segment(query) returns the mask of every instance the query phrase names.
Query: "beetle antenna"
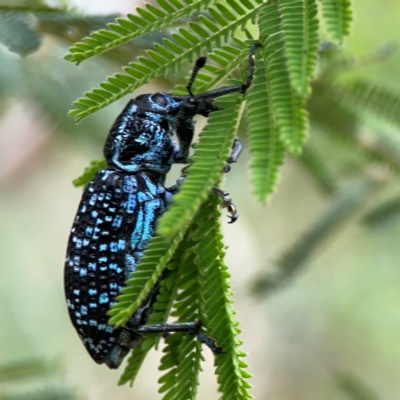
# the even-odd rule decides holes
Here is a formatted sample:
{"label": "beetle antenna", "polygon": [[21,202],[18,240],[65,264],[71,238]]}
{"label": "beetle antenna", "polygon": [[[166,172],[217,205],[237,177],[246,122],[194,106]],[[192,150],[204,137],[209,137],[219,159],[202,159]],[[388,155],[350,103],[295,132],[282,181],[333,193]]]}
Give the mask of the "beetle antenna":
{"label": "beetle antenna", "polygon": [[249,53],[248,64],[248,75],[245,83],[242,88],[242,93],[245,93],[247,89],[251,86],[254,77],[255,69],[255,55],[254,57],[255,50],[261,47],[261,43],[256,42],[251,48]]}
{"label": "beetle antenna", "polygon": [[186,86],[187,89],[190,96],[193,97],[192,88],[192,87],[197,75],[201,68],[203,68],[206,62],[206,57],[201,57],[197,59],[190,78],[188,83]]}

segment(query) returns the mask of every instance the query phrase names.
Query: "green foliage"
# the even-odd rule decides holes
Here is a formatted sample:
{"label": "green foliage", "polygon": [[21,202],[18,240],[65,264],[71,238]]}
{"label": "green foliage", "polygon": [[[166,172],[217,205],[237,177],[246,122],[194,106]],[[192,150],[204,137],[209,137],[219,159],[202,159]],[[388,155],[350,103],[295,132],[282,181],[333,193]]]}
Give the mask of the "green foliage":
{"label": "green foliage", "polygon": [[339,89],[344,98],[345,101],[361,110],[375,114],[378,117],[380,117],[397,126],[400,127],[400,117],[399,113],[400,105],[400,94],[385,88],[375,85],[370,82],[358,79],[359,80],[349,81]]}
{"label": "green foliage", "polygon": [[[248,366],[241,360],[245,354],[237,348],[242,343],[236,338],[240,332],[237,321],[233,318],[231,293],[228,280],[229,275],[223,262],[224,254],[218,219],[221,214],[216,210],[219,200],[212,194],[198,212],[179,245],[163,274],[168,276],[161,282],[162,287],[154,307],[155,312],[150,316],[149,324],[164,322],[170,313],[178,322],[202,320],[202,329],[209,333],[224,350],[223,354],[216,355],[216,370],[222,399],[241,398],[250,398],[248,391],[249,385],[245,380],[250,376],[244,369]],[[179,398],[194,398],[197,390],[198,374],[201,370],[200,363],[203,359],[201,353],[202,347],[195,336],[179,333],[168,335],[159,370],[166,371],[159,381],[161,385],[160,392],[164,394],[164,399]],[[133,381],[146,354],[158,341],[160,337],[147,335],[139,346],[134,349],[119,383],[123,384],[129,381]],[[128,282],[128,286],[136,283],[133,279]],[[143,259],[141,265],[147,260]]]}
{"label": "green foliage", "polygon": [[[76,395],[71,389],[58,385],[50,385],[47,383],[42,384],[41,379],[51,376],[59,372],[59,367],[55,362],[50,363],[37,359],[28,359],[12,363],[0,365],[0,400],[73,400],[78,399]],[[25,383],[30,383],[34,380],[36,384],[36,390],[31,388],[27,385],[28,390],[24,388]],[[4,384],[4,391],[1,384]]]}
{"label": "green foliage", "polygon": [[[176,72],[180,64],[186,60],[193,61],[195,57],[202,55],[205,50],[211,52],[214,45],[221,46],[222,40],[227,41],[229,37],[233,36],[239,27],[250,21],[257,13],[262,6],[249,1],[244,15],[236,15],[218,3],[215,8],[208,7],[207,12],[213,16],[214,21],[203,15],[198,16],[199,22],[191,22],[187,28],[181,28],[178,33],[173,34],[173,41],[166,39],[162,45],[158,44],[154,46],[155,51],[148,49],[146,57],[140,56],[137,61],[129,64],[124,68],[125,74],[116,74],[100,84],[101,87],[86,93],[86,97],[78,99],[74,104],[75,108],[69,113],[78,121],[113,102],[153,79],[161,76],[165,76],[170,72]],[[150,28],[148,33],[158,29],[155,25]],[[185,16],[189,17],[192,10],[188,9]],[[184,8],[183,4],[179,3],[180,9]],[[109,36],[115,35],[109,31]],[[143,24],[148,25],[148,20]],[[131,28],[133,33],[136,28]]]}
{"label": "green foliage", "polygon": [[[207,55],[213,62],[213,64],[209,63],[205,65],[197,75],[194,85],[194,92],[201,93],[217,87],[231,74],[239,67],[244,64],[248,58],[249,53],[249,49],[248,45],[238,38],[234,38],[234,45],[225,45],[220,48],[215,49]],[[182,95],[186,95],[187,93],[186,85],[177,85],[175,91]]]}
{"label": "green foliage", "polygon": [[331,235],[352,218],[355,214],[360,212],[360,208],[365,205],[375,192],[380,183],[373,180],[363,180],[350,185],[335,197],[325,212],[322,213],[311,227],[301,234],[301,238],[283,254],[275,263],[274,269],[258,277],[254,282],[253,289],[256,294],[268,295],[292,281],[307,264],[312,256]]}
{"label": "green foliage", "polygon": [[298,160],[307,170],[314,179],[318,185],[321,190],[327,194],[331,194],[335,192],[337,188],[336,182],[329,165],[325,161],[322,154],[309,142],[304,148],[301,156]]}
{"label": "green foliage", "polygon": [[77,178],[73,181],[73,185],[76,187],[83,186],[89,183],[94,177],[97,171],[102,168],[106,168],[106,163],[104,159],[100,159],[96,160],[93,160],[90,162],[90,166],[86,167],[82,175]]}
{"label": "green foliage", "polygon": [[[154,324],[165,323],[168,317],[174,299],[176,295],[177,287],[177,265],[183,252],[182,247],[184,244],[183,242],[178,248],[163,275],[164,279],[160,283],[160,289],[159,294],[153,307],[154,311],[150,316],[148,322],[150,324]],[[142,340],[138,346],[133,350],[131,355],[128,360],[128,363],[120,379],[118,384],[122,385],[130,381],[131,385],[132,385],[147,354],[159,341],[159,335],[153,335],[143,335]]]}
{"label": "green foliage", "polygon": [[44,389],[32,391],[24,394],[7,394],[0,397],[1,400],[77,400],[77,396],[67,389],[55,388],[47,388],[49,389]]}
{"label": "green foliage", "polygon": [[349,400],[379,400],[380,398],[369,386],[358,377],[352,374],[340,372],[335,375],[335,380],[342,392],[346,394]]}
{"label": "green foliage", "polygon": [[[231,307],[232,300],[227,269],[223,262],[224,254],[220,231],[219,220],[220,213],[215,209],[219,202],[213,195],[205,203],[194,219],[192,224],[186,236],[185,243],[180,247],[185,250],[180,254],[179,263],[179,270],[178,294],[175,301],[173,315],[178,321],[201,320],[205,330],[213,337],[224,352],[215,356],[216,372],[222,399],[238,398],[243,399],[251,397],[248,391],[250,386],[246,381],[250,376],[245,370],[247,366],[242,359],[245,354],[237,348],[242,344],[236,337],[239,333],[238,324],[234,319]],[[191,336],[174,333],[167,338],[167,343],[161,363],[160,370],[167,371],[160,379],[161,387],[159,392],[165,393],[164,399],[177,398],[194,398],[198,381],[197,376],[200,370],[201,352],[201,347],[198,341]]]}
{"label": "green foliage", "polygon": [[[199,73],[193,91],[200,93],[220,87],[229,76],[229,84],[243,83],[249,48],[257,40],[263,45],[255,54],[256,72],[253,84],[246,96],[247,104],[243,104],[244,96],[235,93],[217,100],[222,111],[212,113],[196,147],[187,176],[169,211],[160,219],[156,237],[151,240],[137,269],[127,283],[110,312],[110,322],[119,327],[125,323],[155,285],[162,285],[149,323],[165,322],[170,314],[181,322],[201,320],[204,328],[225,351],[216,357],[216,373],[223,399],[249,398],[247,374],[237,338],[238,330],[231,304],[231,294],[227,280],[228,274],[223,263],[223,248],[217,220],[216,201],[210,194],[211,187],[220,181],[220,174],[239,126],[244,108],[248,117],[252,180],[257,199],[264,202],[273,194],[286,151],[299,156],[308,135],[309,119],[314,130],[324,132],[325,136],[309,143],[299,160],[328,195],[336,192],[338,179],[346,168],[360,174],[373,161],[398,170],[395,153],[388,152],[383,138],[367,143],[360,129],[365,120],[365,109],[369,109],[379,117],[398,125],[399,96],[368,82],[340,83],[336,78],[350,64],[335,45],[318,52],[319,30],[318,5],[316,0],[288,0],[266,2],[259,0],[237,1],[157,0],[157,7],[149,4],[124,18],[120,18],[73,45],[65,59],[75,63],[80,63],[96,55],[103,55],[119,46],[161,30],[165,38],[128,65],[77,100],[70,114],[78,121],[101,109],[153,79],[177,73],[185,61],[192,62],[207,51],[211,60]],[[376,188],[376,179],[358,178],[359,184],[337,196],[327,211],[292,249],[278,260],[276,274],[265,277],[263,291],[278,287],[296,274],[326,238],[343,222],[356,215]],[[201,359],[201,347],[196,338],[175,332],[167,338],[160,369],[165,372],[160,381],[164,398],[195,398]],[[329,34],[340,43],[349,32],[352,16],[349,0],[321,0],[322,14]],[[148,351],[159,342],[159,336],[146,335],[132,354],[119,384],[133,381]],[[347,147],[337,168],[332,168],[324,156],[324,145],[327,149]],[[93,163],[74,184],[86,184],[97,168],[104,166],[101,160]],[[177,85],[175,93],[186,94],[185,87]],[[315,73],[319,54],[320,62],[317,77]],[[239,67],[242,78],[235,76]]]}
{"label": "green foliage", "polygon": [[400,217],[400,200],[399,196],[395,196],[383,202],[364,215],[362,222],[370,227],[379,227],[398,222],[398,218]]}
{"label": "green foliage", "polygon": [[24,361],[1,365],[0,366],[0,383],[16,381],[32,377],[50,374],[54,370],[54,366],[41,360],[22,360]]}
{"label": "green foliage", "polygon": [[[260,39],[263,45],[262,67],[259,61],[258,83],[269,88],[263,91],[255,111],[249,107],[249,114],[253,120],[264,114],[270,122],[269,145],[263,137],[260,142],[260,124],[250,132],[250,139],[255,157],[252,166],[253,180],[257,197],[263,202],[273,191],[279,168],[283,161],[284,148],[296,154],[300,153],[307,135],[307,114],[305,110],[305,100],[310,91],[309,82],[314,76],[317,54],[318,32],[317,5],[315,0],[302,0],[265,3],[259,0],[248,0],[244,2],[232,0],[226,4],[216,1],[185,1],[186,4],[168,0],[160,0],[157,8],[151,5],[137,9],[139,15],[130,15],[125,19],[121,18],[104,29],[95,32],[70,48],[67,60],[79,63],[95,55],[104,53],[130,40],[170,27],[172,23],[182,25],[184,20],[189,22],[169,39],[164,39],[163,44],[154,44],[154,50],[147,50],[147,56],[140,56],[124,68],[125,73],[112,76],[74,103],[75,109],[70,112],[78,121],[109,104],[153,79],[176,71],[182,62],[203,54],[205,50],[211,51],[210,58],[219,65],[208,64],[199,75],[195,89],[201,92],[214,88],[245,59],[247,46],[237,38],[240,28],[249,38],[256,22],[260,31]],[[212,184],[210,178],[197,198],[187,196],[183,193],[176,199],[176,204],[191,204],[190,210],[186,210],[183,206],[175,208],[170,217],[160,224],[159,233],[168,236],[173,235],[171,220],[183,211],[182,225],[187,224],[187,219],[195,213]],[[337,22],[349,19],[348,6],[344,3],[334,7],[328,2],[324,2],[328,24],[333,17]],[[273,149],[268,161],[262,151],[266,147]],[[342,38],[348,31],[342,23],[340,30]],[[229,144],[226,139],[223,151],[227,151]],[[236,46],[224,44],[233,39]],[[189,175],[188,189],[192,186]],[[192,171],[196,174],[196,161]],[[215,183],[216,164],[213,177]],[[259,132],[253,139],[253,132]]]}
{"label": "green foliage", "polygon": [[[366,170],[384,171],[382,183],[395,182],[400,170],[400,145],[394,136],[376,134],[367,114],[399,127],[400,93],[366,80],[340,78],[345,71],[367,64],[344,55],[339,46],[325,43],[318,51],[319,27],[325,25],[332,39],[340,43],[349,33],[352,16],[349,0],[271,0],[227,0],[157,0],[155,5],[149,4],[124,18],[113,16],[83,16],[64,9],[1,6],[0,40],[10,50],[24,57],[39,49],[44,35],[50,35],[62,43],[73,44],[66,59],[78,64],[97,55],[111,60],[118,69],[123,65],[124,73],[116,73],[77,100],[71,114],[79,121],[155,78],[170,77],[207,52],[210,62],[199,72],[193,91],[200,93],[231,83],[245,82],[249,48],[257,40],[264,46],[255,53],[256,71],[253,85],[245,96],[237,94],[221,98],[218,104],[225,109],[211,116],[197,146],[187,178],[170,211],[159,222],[159,236],[152,239],[138,267],[110,313],[112,323],[122,326],[156,284],[161,286],[149,324],[165,322],[171,314],[179,321],[201,320],[205,331],[217,340],[225,353],[216,356],[216,372],[222,399],[249,398],[247,376],[239,347],[237,323],[234,319],[227,271],[223,261],[223,248],[217,220],[216,199],[209,195],[212,186],[219,183],[221,171],[245,109],[248,117],[252,181],[256,198],[264,203],[274,192],[286,151],[299,156],[298,160],[328,195],[334,195],[326,211],[294,246],[278,259],[275,273],[263,276],[262,293],[280,287],[298,273],[331,234],[345,222],[358,216],[364,205],[377,190],[376,179],[365,179]],[[54,74],[63,68],[53,60],[39,63],[29,59],[17,65],[1,54],[0,88],[2,109],[17,91],[19,97],[28,99],[56,121],[62,130],[72,126],[58,113],[75,95],[71,88],[82,87],[88,78],[80,80],[68,73],[68,85],[62,85]],[[166,372],[160,380],[165,398],[195,398],[201,359],[201,346],[195,337],[177,333],[169,336],[160,368]],[[146,355],[160,340],[159,335],[144,335],[141,342],[133,351],[119,383],[133,382]],[[361,220],[371,227],[398,215],[399,201],[396,197],[382,202]],[[105,167],[104,160],[95,160],[74,183],[77,187],[87,184],[99,168]],[[90,132],[104,132],[104,123],[91,119],[83,130]],[[351,190],[336,191],[349,176],[357,182]],[[303,151],[309,124],[313,133]],[[184,86],[177,84],[175,93],[187,94]],[[140,53],[140,45],[147,48],[146,54]],[[140,55],[126,66],[133,54]],[[318,6],[323,13],[319,19]]]}
{"label": "green foliage", "polygon": [[[191,61],[208,50],[212,61],[198,74],[194,90],[201,93],[219,86],[223,80],[248,58],[249,44],[236,38],[240,28],[254,42],[250,32],[254,24],[258,24],[262,48],[256,54],[256,75],[248,96],[247,110],[250,124],[249,137],[253,161],[251,165],[256,197],[263,202],[273,193],[286,150],[297,154],[301,152],[307,133],[306,97],[310,91],[309,81],[314,77],[317,55],[318,31],[317,6],[315,0],[269,3],[254,0],[221,2],[184,1],[186,4],[169,0],[158,0],[159,9],[151,5],[137,9],[138,15],[129,15],[92,34],[70,48],[67,60],[79,63],[90,57],[103,53],[133,39],[182,22],[185,17],[189,22],[167,39],[123,68],[126,73],[112,76],[74,103],[75,109],[70,112],[78,121],[155,78],[177,71],[180,64],[186,60]],[[212,114],[202,133],[185,180],[170,209],[159,221],[158,236],[151,240],[140,263],[110,311],[110,322],[118,326],[125,323],[154,286],[163,278],[168,265],[173,267],[176,278],[176,290],[161,298],[173,299],[173,314],[179,321],[202,320],[204,327],[224,349],[224,353],[216,358],[217,374],[223,399],[250,397],[247,389],[245,365],[240,359],[245,354],[238,350],[237,325],[233,318],[226,268],[223,264],[223,250],[214,208],[205,206],[211,187],[217,183],[239,125],[243,111],[243,96],[232,94],[217,101],[222,110]],[[201,357],[201,347],[194,338],[176,333],[168,337],[160,369],[168,371],[160,380],[165,398],[191,398],[195,396]],[[159,340],[154,336],[144,338],[141,344],[134,350],[120,384],[133,380],[148,350]],[[96,161],[74,184],[85,184],[100,164]],[[154,313],[162,320],[166,320],[170,308],[164,304],[162,312]],[[187,93],[184,88],[178,86],[177,93]],[[229,84],[237,84],[244,81],[230,80]]]}
{"label": "green foliage", "polygon": [[[333,195],[328,208],[301,236],[301,240],[297,241],[277,259],[273,270],[261,275],[253,287],[257,294],[268,294],[292,281],[294,277],[308,265],[311,258],[333,233],[337,232],[347,221],[357,220],[369,227],[384,226],[390,221],[394,221],[400,212],[398,196],[379,198],[378,193],[388,184],[398,179],[400,163],[400,144],[395,135],[376,133],[370,116],[389,122],[398,129],[400,110],[400,94],[371,82],[357,79],[339,79],[343,74],[352,69],[386,57],[384,50],[358,60],[347,56],[336,46],[324,43],[320,50],[320,72],[311,85],[312,91],[307,103],[313,135],[298,159],[326,194]],[[346,186],[350,176],[357,184],[352,187],[337,192],[340,183],[346,177]],[[373,205],[375,194],[378,198],[378,205]],[[369,205],[367,214],[363,215],[365,205]]]}
{"label": "green foliage", "polygon": [[312,86],[313,91],[308,101],[307,107],[311,116],[311,122],[320,129],[343,141],[351,141],[355,137],[360,121],[359,116],[343,104],[342,100],[337,95],[336,88],[327,81],[333,77],[321,75],[321,78],[315,81]]}
{"label": "green foliage", "polygon": [[350,31],[350,27],[352,19],[352,12],[350,0],[321,0],[322,6],[322,12],[327,25],[328,32],[329,32],[333,40],[335,40],[339,42],[343,42],[344,37],[348,35]]}
{"label": "green foliage", "polygon": [[220,399],[246,399],[252,397],[248,391],[250,385],[246,380],[252,376],[247,372],[247,365],[243,360],[246,354],[238,348],[243,344],[237,337],[240,333],[239,324],[234,317],[235,312],[232,307],[232,294],[229,282],[230,275],[224,262],[224,247],[220,230],[219,220],[220,214],[216,209],[217,202],[214,198],[198,215],[195,221],[198,225],[198,230],[194,232],[193,239],[199,242],[194,249],[197,256],[195,260],[202,276],[201,285],[202,305],[202,321],[208,332],[223,350],[222,354],[216,356],[215,361],[217,379],[219,384],[219,390],[222,394]]}
{"label": "green foliage", "polygon": [[229,155],[231,143],[236,135],[240,118],[242,108],[240,98],[236,95],[229,95],[218,101],[216,104],[224,109],[214,113],[210,116],[207,126],[202,132],[193,157],[193,164],[189,169],[187,173],[187,177],[183,183],[178,194],[174,198],[173,204],[170,208],[169,212],[160,220],[158,228],[158,233],[164,236],[170,237],[176,234],[181,230],[185,230],[192,218],[206,198],[212,187],[218,180],[222,169]]}
{"label": "green foliage", "polygon": [[278,177],[279,166],[283,163],[285,153],[283,144],[278,135],[278,130],[273,116],[271,92],[270,82],[263,62],[260,57],[266,57],[265,49],[261,49],[260,55],[256,60],[257,74],[251,87],[248,92],[247,101],[247,108],[249,124],[249,140],[250,150],[252,157],[251,169],[252,173],[252,182],[255,188],[254,193],[257,199],[263,202],[272,194],[275,188]]}
{"label": "green foliage", "polygon": [[157,0],[158,8],[151,4],[146,4],[145,8],[136,8],[138,15],[128,14],[126,18],[119,18],[114,22],[107,25],[107,29],[102,29],[93,33],[89,36],[71,46],[69,50],[71,52],[65,57],[69,61],[79,63],[89,58],[102,53],[133,39],[169,26],[177,22],[182,18],[203,10],[209,6],[215,1],[208,0],[184,1],[185,5],[172,0]]}
{"label": "green foliage", "polygon": [[285,51],[287,59],[287,64],[292,86],[299,94],[304,95],[308,94],[309,90],[309,81],[313,78],[316,64],[316,54],[318,46],[318,30],[317,7],[316,0],[298,0],[289,2],[280,2],[280,11],[282,18],[283,37],[285,42],[283,47]]}
{"label": "green foliage", "polygon": [[120,326],[126,323],[130,317],[143,301],[150,291],[160,279],[165,268],[172,258],[179,244],[183,238],[185,232],[183,231],[176,235],[174,239],[169,243],[161,236],[156,236],[151,239],[137,268],[132,274],[130,279],[126,282],[126,286],[122,289],[121,293],[117,298],[118,301],[113,306],[109,312],[110,318],[109,322],[116,326]]}
{"label": "green foliage", "polygon": [[280,138],[288,150],[294,153],[299,153],[306,137],[307,129],[307,120],[305,110],[305,98],[297,93],[295,89],[292,87],[285,54],[285,46],[284,37],[281,30],[281,14],[278,5],[273,4],[265,6],[259,20],[260,24],[260,38],[266,55],[265,60],[266,71],[268,75],[271,92],[272,106],[274,118],[277,126]]}
{"label": "green foliage", "polygon": [[[164,355],[161,360],[159,369],[162,371],[168,371],[158,380],[161,385],[159,392],[164,394],[164,399],[175,398],[194,398],[197,392],[198,376],[200,369],[200,363],[202,359],[201,352],[201,345],[196,336],[192,335],[177,333],[173,333],[166,338],[166,346],[163,351]],[[185,238],[177,254],[176,261],[178,276],[177,285],[178,293],[174,302],[172,316],[175,317],[176,322],[182,322],[202,320],[200,313],[201,293],[201,273],[200,268],[196,265],[194,248],[198,244],[198,240],[194,240],[197,226],[196,222],[198,216],[191,225]]]}

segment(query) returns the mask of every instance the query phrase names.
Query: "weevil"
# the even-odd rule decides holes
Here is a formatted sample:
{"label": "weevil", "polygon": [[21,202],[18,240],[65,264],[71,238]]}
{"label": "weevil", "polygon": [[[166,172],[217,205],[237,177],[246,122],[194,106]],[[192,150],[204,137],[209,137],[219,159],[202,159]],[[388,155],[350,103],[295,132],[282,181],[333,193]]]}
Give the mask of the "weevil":
{"label": "weevil", "polygon": [[[200,323],[196,321],[177,324],[145,325],[157,295],[159,286],[155,286],[124,327],[115,328],[108,324],[108,312],[124,284],[136,267],[149,241],[155,234],[157,220],[166,210],[173,196],[179,189],[179,183],[171,188],[165,188],[166,175],[174,163],[187,163],[194,132],[194,116],[198,114],[208,117],[210,113],[219,109],[214,103],[215,98],[234,92],[245,93],[252,83],[254,72],[254,56],[256,45],[250,50],[248,75],[245,84],[225,87],[195,95],[191,91],[198,71],[205,65],[206,58],[202,57],[197,60],[187,87],[188,94],[180,96],[162,92],[141,95],[131,100],[113,123],[104,146],[104,156],[108,167],[99,170],[85,189],[70,233],[65,264],[65,293],[70,318],[87,350],[96,363],[105,364],[110,368],[118,368],[128,352],[137,345],[143,333],[185,332],[198,334],[200,340],[218,353],[219,349],[210,338],[200,331]],[[221,197],[230,214],[232,222],[237,219],[237,212],[227,193],[215,187],[214,192]],[[235,140],[225,171],[229,171],[229,164],[236,161],[241,149],[240,141]],[[178,140],[178,145],[173,139],[174,133]]]}

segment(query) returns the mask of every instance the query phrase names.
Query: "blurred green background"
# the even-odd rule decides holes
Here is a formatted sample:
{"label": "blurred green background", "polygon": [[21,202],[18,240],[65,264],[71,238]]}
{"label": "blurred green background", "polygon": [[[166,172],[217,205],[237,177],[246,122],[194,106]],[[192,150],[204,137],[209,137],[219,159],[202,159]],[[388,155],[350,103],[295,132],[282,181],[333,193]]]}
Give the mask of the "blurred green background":
{"label": "blurred green background", "polygon": [[[227,247],[227,263],[231,271],[237,317],[241,323],[243,348],[248,353],[254,396],[259,399],[290,400],[342,400],[354,398],[343,387],[348,376],[357,377],[378,394],[377,399],[400,400],[400,245],[400,224],[395,221],[378,229],[368,229],[351,217],[305,263],[300,273],[283,288],[269,297],[253,295],[251,288],[259,275],[273,268],[275,260],[295,243],[328,207],[331,201],[294,159],[288,158],[282,172],[277,192],[267,206],[261,206],[252,198],[247,168],[249,156],[246,150],[227,178],[226,185],[240,211],[240,220],[233,225],[224,224]],[[78,39],[83,26],[66,27],[65,41],[50,34],[44,36],[40,50],[23,59],[0,46],[0,93],[3,98],[0,110],[0,350],[0,365],[37,359],[50,362],[44,378],[28,380],[24,385],[0,377],[0,400],[7,393],[41,390],[49,386],[70,388],[81,399],[157,399],[158,362],[162,352],[153,352],[146,361],[133,388],[115,386],[120,373],[95,364],[89,357],[69,321],[64,300],[62,277],[66,244],[81,192],[70,184],[92,160],[100,157],[104,139],[113,120],[126,102],[125,98],[77,125],[66,117],[71,102],[116,69],[115,60],[130,60],[123,50],[107,58],[95,58],[77,67],[63,60],[69,40]],[[367,55],[388,41],[400,41],[400,2],[396,0],[354,0],[355,17],[351,36],[346,43],[346,51],[355,56]],[[400,51],[396,51],[389,59],[354,70],[352,74],[369,79],[400,93]],[[133,11],[138,4],[129,0],[114,2],[73,2],[78,11],[97,13]],[[216,399],[212,354],[205,348],[206,361],[198,399]],[[141,93],[170,89],[171,82],[163,81],[141,89]],[[340,164],[340,153],[335,158]]]}

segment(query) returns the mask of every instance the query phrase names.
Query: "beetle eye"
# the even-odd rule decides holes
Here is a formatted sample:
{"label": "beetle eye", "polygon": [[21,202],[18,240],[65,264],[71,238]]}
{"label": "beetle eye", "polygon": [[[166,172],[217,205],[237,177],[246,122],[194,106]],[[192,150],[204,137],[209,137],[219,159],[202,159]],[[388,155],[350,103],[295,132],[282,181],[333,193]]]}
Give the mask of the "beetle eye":
{"label": "beetle eye", "polygon": [[151,96],[151,100],[157,104],[157,105],[162,106],[167,106],[168,104],[167,100],[166,99],[162,94],[158,93],[155,94]]}

